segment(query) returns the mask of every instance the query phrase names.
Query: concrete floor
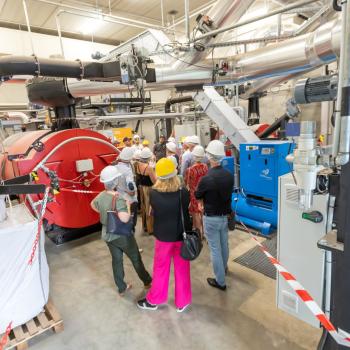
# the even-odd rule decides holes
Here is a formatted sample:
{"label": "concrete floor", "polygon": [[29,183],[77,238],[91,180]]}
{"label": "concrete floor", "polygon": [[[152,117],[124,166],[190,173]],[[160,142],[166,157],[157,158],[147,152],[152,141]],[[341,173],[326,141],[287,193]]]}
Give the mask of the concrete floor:
{"label": "concrete floor", "polygon": [[[232,260],[254,246],[254,242],[243,231],[230,232],[230,254],[228,288],[225,293],[207,286],[206,278],[212,275],[208,247],[205,246],[199,259],[192,263],[193,306],[182,314],[178,314],[173,304],[173,288],[170,288],[169,304],[154,312],[139,310],[134,302],[144,295],[142,284],[138,279],[129,261],[125,259],[126,281],[133,283],[133,288],[124,298],[120,298],[116,290],[112,276],[110,255],[107,247],[98,234],[58,247],[48,240],[46,248],[50,269],[50,293],[53,301],[63,317],[65,329],[61,334],[46,333],[33,339],[30,343],[33,350],[71,350],[80,349],[89,350],[130,349],[135,350],[156,349],[202,349],[238,350],[255,349],[279,349],[288,350],[315,349],[321,332],[291,317],[275,307],[275,281],[235,263]],[[147,268],[152,271],[153,237],[137,235],[138,245],[144,249],[143,258]]]}

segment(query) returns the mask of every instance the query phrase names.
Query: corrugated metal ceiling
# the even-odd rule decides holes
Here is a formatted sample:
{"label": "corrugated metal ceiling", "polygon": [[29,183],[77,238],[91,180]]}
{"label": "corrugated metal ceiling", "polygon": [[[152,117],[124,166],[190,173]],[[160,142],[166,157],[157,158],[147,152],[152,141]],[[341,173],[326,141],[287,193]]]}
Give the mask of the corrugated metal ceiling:
{"label": "corrugated metal ceiling", "polygon": [[[109,15],[110,8],[113,15],[121,16],[160,25],[161,21],[160,0],[56,0],[52,0],[53,2],[71,5],[77,7],[100,11]],[[93,33],[95,38],[119,41],[125,41],[143,30],[144,29],[113,23],[109,23],[99,20],[89,19],[83,16],[81,16],[65,13],[60,15],[61,31],[66,32],[75,33],[84,35],[90,40]],[[39,2],[35,0],[27,0],[29,16],[31,25],[43,29],[47,29],[56,30],[55,14],[61,9],[66,9],[62,6],[56,6]],[[21,26],[23,28],[25,24],[25,18],[21,0],[0,0],[0,22]],[[178,11],[176,18],[183,16],[184,12],[184,8],[183,1],[163,0],[164,6],[164,13],[165,23],[170,22],[172,17],[166,14],[172,10]],[[209,2],[206,0],[190,0],[191,11]],[[81,11],[81,15],[85,13]]]}

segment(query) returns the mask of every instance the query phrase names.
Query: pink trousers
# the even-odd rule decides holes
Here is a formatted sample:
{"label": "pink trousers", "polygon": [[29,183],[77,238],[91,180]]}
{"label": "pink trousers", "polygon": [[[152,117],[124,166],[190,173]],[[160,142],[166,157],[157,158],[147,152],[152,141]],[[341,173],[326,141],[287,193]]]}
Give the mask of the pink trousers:
{"label": "pink trousers", "polygon": [[181,308],[191,303],[192,299],[190,269],[190,262],[183,259],[180,255],[181,242],[162,242],[156,239],[155,246],[152,286],[146,297],[147,301],[152,304],[157,305],[167,303],[171,261],[173,257],[174,263],[175,287],[175,304],[177,308]]}

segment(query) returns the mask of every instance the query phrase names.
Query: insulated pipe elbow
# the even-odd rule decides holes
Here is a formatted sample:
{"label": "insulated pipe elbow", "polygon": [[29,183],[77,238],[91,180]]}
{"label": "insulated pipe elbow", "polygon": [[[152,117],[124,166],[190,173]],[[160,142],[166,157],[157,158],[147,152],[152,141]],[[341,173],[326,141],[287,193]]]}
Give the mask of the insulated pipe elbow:
{"label": "insulated pipe elbow", "polygon": [[171,105],[179,103],[181,103],[193,101],[193,97],[191,96],[179,96],[181,97],[170,98],[166,101],[165,106],[165,113],[170,113],[171,111]]}

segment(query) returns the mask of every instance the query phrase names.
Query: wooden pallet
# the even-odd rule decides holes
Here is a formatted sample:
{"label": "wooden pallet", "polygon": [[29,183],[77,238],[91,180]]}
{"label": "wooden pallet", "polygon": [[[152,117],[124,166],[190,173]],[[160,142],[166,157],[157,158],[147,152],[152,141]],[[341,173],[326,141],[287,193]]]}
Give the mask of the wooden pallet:
{"label": "wooden pallet", "polygon": [[45,310],[35,317],[24,324],[13,329],[10,334],[8,342],[5,347],[5,350],[14,349],[20,350],[24,350],[28,348],[28,341],[36,336],[45,332],[51,329],[56,333],[62,332],[64,329],[63,321],[59,313],[54,305],[50,299],[43,309]]}

